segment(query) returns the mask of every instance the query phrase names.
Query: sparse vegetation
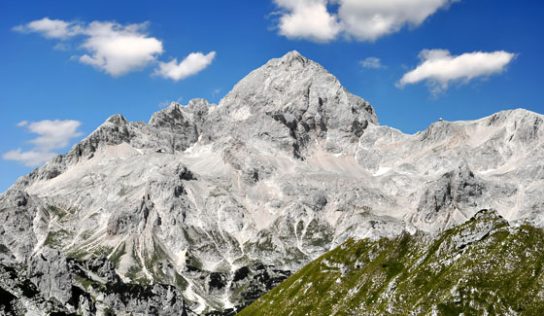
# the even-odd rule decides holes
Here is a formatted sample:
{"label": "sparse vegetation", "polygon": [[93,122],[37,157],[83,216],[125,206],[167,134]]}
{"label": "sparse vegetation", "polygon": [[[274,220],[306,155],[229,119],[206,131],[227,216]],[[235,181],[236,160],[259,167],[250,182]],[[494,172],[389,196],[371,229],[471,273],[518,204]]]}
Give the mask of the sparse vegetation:
{"label": "sparse vegetation", "polygon": [[95,255],[96,256],[107,256],[112,253],[113,249],[112,247],[104,246],[99,246],[93,250],[93,252]]}
{"label": "sparse vegetation", "polygon": [[89,254],[88,252],[82,249],[74,249],[67,253],[67,257],[72,258],[73,258],[80,261],[85,259]]}
{"label": "sparse vegetation", "polygon": [[126,276],[130,278],[133,281],[135,281],[139,276],[142,270],[139,266],[133,265],[134,266],[130,266],[126,274]]}
{"label": "sparse vegetation", "polygon": [[185,290],[187,288],[188,284],[187,280],[184,277],[177,273],[175,273],[175,286],[181,291]]}
{"label": "sparse vegetation", "polygon": [[50,215],[52,215],[57,217],[60,219],[61,219],[68,214],[68,213],[60,208],[53,205],[48,205],[47,208],[46,208]]}
{"label": "sparse vegetation", "polygon": [[150,255],[148,254],[145,259],[145,265],[149,271],[153,274],[154,279],[158,281],[166,281],[166,276],[161,269],[161,261],[166,261],[168,257],[166,253],[162,249],[159,243],[158,244],[155,240],[153,246],[153,251]]}
{"label": "sparse vegetation", "polygon": [[88,290],[93,287],[93,286],[96,282],[87,278],[80,276],[76,276],[75,278],[77,282],[79,282],[84,288]]}
{"label": "sparse vegetation", "polygon": [[47,236],[45,242],[44,240],[44,244],[53,248],[60,248],[64,245],[65,241],[72,235],[67,231],[65,230],[59,230],[57,231],[50,231]]}
{"label": "sparse vegetation", "polygon": [[123,243],[115,249],[111,254],[109,258],[110,261],[113,262],[116,267],[118,267],[120,263],[121,259],[121,257],[125,255],[126,253],[126,245],[127,244]]}

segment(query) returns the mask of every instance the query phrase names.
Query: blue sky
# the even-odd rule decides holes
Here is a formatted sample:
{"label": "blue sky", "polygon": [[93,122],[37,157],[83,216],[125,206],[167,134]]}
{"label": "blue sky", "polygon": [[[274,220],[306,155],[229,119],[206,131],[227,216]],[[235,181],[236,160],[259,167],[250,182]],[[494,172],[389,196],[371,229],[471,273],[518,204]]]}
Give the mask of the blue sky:
{"label": "blue sky", "polygon": [[[405,0],[410,6],[403,8],[382,6],[389,1],[365,0],[342,0],[333,3],[326,0],[154,1],[46,1],[2,0],[0,4],[0,38],[3,44],[0,50],[0,132],[3,136],[0,145],[0,191],[4,190],[19,177],[33,169],[20,161],[4,159],[10,151],[26,152],[34,150],[63,152],[93,130],[112,114],[121,113],[131,120],[147,121],[151,114],[170,101],[185,103],[192,98],[203,97],[216,102],[242,77],[271,58],[296,50],[322,64],[352,92],[370,101],[375,108],[381,123],[412,133],[425,128],[440,117],[449,120],[475,119],[502,110],[521,107],[540,113],[544,113],[544,97],[541,76],[544,71],[544,3],[536,0]],[[114,35],[123,33],[146,40],[151,53],[136,60],[137,67],[125,64],[119,66],[100,59],[103,46],[98,46],[91,22],[109,26]],[[29,23],[47,18],[68,24],[68,30],[63,39],[52,38]],[[399,80],[419,66],[424,66],[410,76],[411,81],[399,88]],[[375,15],[391,23],[384,29],[372,24]],[[201,53],[180,66],[190,53]],[[437,57],[439,63],[424,65],[423,54],[431,64]],[[85,54],[92,59],[85,62],[81,59]],[[489,54],[477,57],[473,52]]]}

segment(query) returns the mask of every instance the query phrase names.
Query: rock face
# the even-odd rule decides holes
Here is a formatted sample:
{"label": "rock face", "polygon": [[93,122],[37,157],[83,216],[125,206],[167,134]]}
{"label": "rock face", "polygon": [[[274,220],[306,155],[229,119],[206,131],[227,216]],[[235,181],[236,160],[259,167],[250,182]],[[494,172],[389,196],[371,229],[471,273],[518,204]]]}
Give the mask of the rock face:
{"label": "rock face", "polygon": [[179,290],[175,286],[160,284],[128,284],[123,282],[115,271],[113,264],[104,257],[98,257],[91,260],[82,261],[72,258],[65,257],[61,251],[43,247],[39,255],[33,256],[27,266],[20,265],[10,266],[0,265],[0,291],[4,300],[0,306],[3,315],[41,315],[45,314],[58,315],[113,315],[121,313],[143,315],[195,315],[186,305]]}
{"label": "rock face", "polygon": [[239,126],[230,132],[227,137],[250,143],[255,139],[261,139],[285,149],[292,149],[295,157],[302,158],[307,155],[308,147],[319,141],[330,150],[340,152],[351,143],[356,143],[369,123],[376,124],[377,120],[373,109],[369,103],[349,93],[336,78],[318,64],[302,56],[297,52],[290,52],[281,58],[272,60],[262,67],[252,72],[237,84],[221,102],[217,110],[208,120],[206,131],[212,141],[225,137],[225,126]]}
{"label": "rock face", "polygon": [[[175,104],[153,115],[148,123],[128,121],[120,115],[113,116],[65,155],[56,158],[22,178],[0,197],[0,259],[5,268],[17,267],[17,277],[27,276],[39,293],[40,300],[27,301],[7,282],[0,287],[14,297],[12,308],[29,310],[50,299],[51,292],[59,302],[73,296],[73,285],[79,288],[87,310],[127,313],[165,307],[158,314],[179,310],[180,301],[188,313],[230,313],[254,300],[311,260],[349,239],[395,237],[405,231],[437,234],[470,218],[481,208],[494,208],[512,224],[526,222],[543,226],[544,186],[544,131],[542,115],[522,110],[505,111],[480,120],[468,122],[439,122],[412,136],[378,124],[374,110],[367,102],[349,93],[338,80],[319,65],[294,51],[280,58],[274,59],[242,79],[217,106],[201,99],[193,100],[186,107]],[[76,261],[80,267],[106,257],[109,279],[101,279],[94,293],[80,283],[67,262]],[[153,291],[143,300],[119,302],[108,298],[107,283],[118,289],[136,287],[138,291]],[[50,257],[61,258],[58,265],[49,265],[39,260]]]}

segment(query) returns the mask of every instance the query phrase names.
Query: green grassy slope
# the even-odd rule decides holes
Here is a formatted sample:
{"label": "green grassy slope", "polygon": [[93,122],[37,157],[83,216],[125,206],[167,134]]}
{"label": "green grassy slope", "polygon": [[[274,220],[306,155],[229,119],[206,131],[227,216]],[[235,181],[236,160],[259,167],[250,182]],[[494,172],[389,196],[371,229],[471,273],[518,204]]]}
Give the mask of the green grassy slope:
{"label": "green grassy slope", "polygon": [[239,315],[427,315],[486,315],[544,315],[544,230],[528,226],[512,227],[493,211],[483,210],[465,224],[446,231],[434,238],[421,234],[411,235],[405,234],[395,239],[367,240],[356,241],[350,240],[312,262],[271,291],[240,312]]}

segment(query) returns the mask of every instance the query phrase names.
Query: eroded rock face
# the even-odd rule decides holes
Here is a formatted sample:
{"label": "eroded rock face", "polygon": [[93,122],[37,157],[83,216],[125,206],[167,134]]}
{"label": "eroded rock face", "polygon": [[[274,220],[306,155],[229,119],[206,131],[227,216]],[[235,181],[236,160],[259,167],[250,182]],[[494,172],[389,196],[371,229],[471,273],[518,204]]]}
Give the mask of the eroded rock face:
{"label": "eroded rock face", "polygon": [[69,267],[65,256],[57,249],[44,248],[39,255],[30,257],[28,264],[28,276],[31,282],[36,285],[39,292],[47,294],[46,295],[45,299],[57,299],[61,304],[65,304],[71,299],[71,289],[73,281],[69,272]]}
{"label": "eroded rock face", "polygon": [[23,190],[12,189],[7,192],[1,197],[0,212],[0,219],[2,223],[0,227],[0,255],[2,262],[11,263],[25,261],[37,242],[36,236],[32,229],[35,224],[38,207],[34,199]]}
{"label": "eroded rock face", "polygon": [[114,264],[103,256],[83,261],[67,258],[60,251],[45,247],[30,258],[27,265],[5,266],[0,264],[0,292],[4,294],[2,307],[5,314],[10,315],[20,315],[24,314],[37,315],[62,314],[93,315],[129,314],[162,315],[196,315],[186,305],[180,291],[175,286],[160,284],[128,284],[123,282],[114,269]]}
{"label": "eroded rock face", "polygon": [[476,177],[466,164],[462,163],[458,168],[444,174],[438,179],[430,184],[421,197],[418,207],[417,219],[429,223],[434,224],[440,219],[446,223],[454,211],[477,208],[487,184],[481,179]]}
{"label": "eroded rock face", "polygon": [[[267,140],[285,150],[291,150],[293,155],[298,158],[304,158],[308,147],[316,141],[322,141],[328,149],[339,152],[350,143],[356,142],[370,122],[376,125],[377,119],[373,109],[369,103],[349,93],[336,78],[319,65],[296,52],[291,52],[281,58],[272,60],[260,68],[252,72],[237,84],[221,102],[217,110],[211,113],[204,131],[210,140],[216,141],[227,136],[239,139],[244,142],[251,142],[254,138]],[[229,125],[238,125],[236,129],[224,129]]]}
{"label": "eroded rock face", "polygon": [[[530,222],[534,225],[543,225],[544,187],[544,134],[541,115],[523,110],[504,111],[477,121],[433,123],[426,131],[411,135],[378,124],[374,110],[367,102],[351,94],[320,65],[294,52],[269,62],[240,81],[217,106],[201,99],[191,100],[187,106],[174,104],[153,115],[149,122],[130,122],[118,115],[112,117],[64,156],[59,156],[21,179],[0,198],[0,259],[6,267],[17,266],[20,271],[46,271],[29,279],[45,303],[53,292],[58,301],[74,298],[73,284],[79,285],[72,260],[82,269],[102,276],[92,281],[113,286],[114,294],[79,286],[80,290],[92,294],[84,310],[108,306],[116,311],[147,311],[159,306],[158,314],[167,314],[183,306],[196,314],[232,312],[250,302],[306,263],[349,239],[396,237],[404,231],[436,234],[467,220],[482,208],[495,208],[509,223]],[[16,296],[14,309],[39,304],[21,300],[21,295],[6,285],[3,289]],[[155,293],[143,302],[121,293],[133,290]],[[58,258],[50,271],[40,256]],[[41,280],[46,275],[59,275],[59,281]]]}

